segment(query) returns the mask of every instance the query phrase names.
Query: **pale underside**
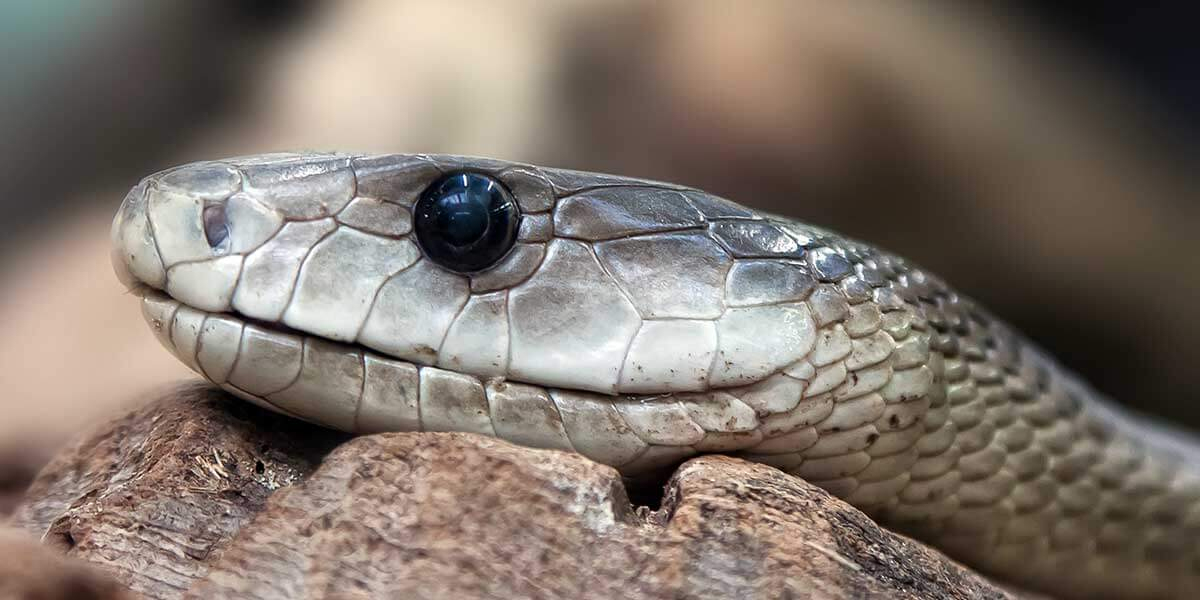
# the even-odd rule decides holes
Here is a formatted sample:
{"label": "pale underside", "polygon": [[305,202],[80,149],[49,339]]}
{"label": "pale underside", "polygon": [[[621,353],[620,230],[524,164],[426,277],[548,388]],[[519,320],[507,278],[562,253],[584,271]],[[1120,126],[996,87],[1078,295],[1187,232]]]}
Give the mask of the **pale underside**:
{"label": "pale underside", "polygon": [[[1200,484],[1190,443],[1120,413],[1028,343],[936,278],[897,258],[825,230],[759,213],[688,187],[458,157],[289,155],[201,163],[157,174],[133,189],[113,224],[114,263],[127,284],[146,290],[142,308],[161,342],[188,366],[234,394],[270,409],[347,431],[471,431],[527,445],[575,451],[634,475],[660,470],[698,453],[723,452],[770,464],[816,483],[884,521],[938,545],[968,563],[1027,585],[1067,595],[1185,595],[1200,591]],[[470,275],[454,274],[424,257],[412,235],[411,203],[437,177],[458,168],[489,173],[511,189],[523,212],[517,245],[496,267]],[[216,250],[204,238],[203,211],[220,204],[231,223],[228,242]]]}

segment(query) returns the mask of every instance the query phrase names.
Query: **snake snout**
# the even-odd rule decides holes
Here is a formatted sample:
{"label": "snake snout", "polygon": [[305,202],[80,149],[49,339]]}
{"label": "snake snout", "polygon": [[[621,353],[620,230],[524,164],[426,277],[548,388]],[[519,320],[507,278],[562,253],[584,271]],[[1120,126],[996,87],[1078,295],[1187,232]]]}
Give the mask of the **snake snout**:
{"label": "snake snout", "polygon": [[[143,202],[144,186],[140,184],[132,189],[126,196],[113,219],[110,231],[110,257],[113,268],[119,281],[128,289],[132,289],[140,285],[141,279],[133,273],[133,263],[137,261],[137,253],[131,251],[137,248],[138,242],[142,236],[138,235],[126,242],[126,236],[130,231],[127,222],[137,219],[135,212],[140,211],[144,213],[138,205]],[[153,256],[158,257],[156,251]]]}
{"label": "snake snout", "polygon": [[149,178],[140,181],[125,197],[113,220],[110,234],[111,240],[110,257],[118,278],[129,290],[143,285],[162,287],[165,283],[165,271],[150,226],[146,208],[146,194]]}
{"label": "snake snout", "polygon": [[242,190],[242,172],[224,163],[209,162],[192,164],[158,173],[143,180],[130,191],[113,221],[112,234],[112,254],[114,269],[123,283],[131,289],[144,285],[163,290],[176,299],[198,309],[217,312],[229,310],[235,285],[242,269],[245,256],[260,246],[283,226],[283,216]]}

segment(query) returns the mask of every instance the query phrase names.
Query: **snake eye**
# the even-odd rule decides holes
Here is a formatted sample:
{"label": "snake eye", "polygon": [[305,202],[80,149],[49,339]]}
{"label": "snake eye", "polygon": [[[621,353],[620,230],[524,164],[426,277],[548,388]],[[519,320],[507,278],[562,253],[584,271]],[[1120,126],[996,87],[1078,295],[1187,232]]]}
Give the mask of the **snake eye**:
{"label": "snake eye", "polygon": [[419,244],[426,255],[437,264],[456,272],[472,272],[485,269],[500,260],[514,245],[520,218],[518,206],[507,189],[496,180],[481,174],[464,172],[449,175],[439,180],[425,190],[415,206],[414,215],[414,227]]}

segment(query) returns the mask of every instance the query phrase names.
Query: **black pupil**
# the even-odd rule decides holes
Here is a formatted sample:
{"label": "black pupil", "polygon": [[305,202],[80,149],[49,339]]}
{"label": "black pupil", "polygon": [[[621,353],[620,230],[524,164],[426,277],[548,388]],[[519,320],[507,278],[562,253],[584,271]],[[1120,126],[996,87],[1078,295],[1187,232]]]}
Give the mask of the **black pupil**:
{"label": "black pupil", "polygon": [[441,266],[458,272],[470,272],[482,270],[494,264],[507,253],[514,243],[520,216],[517,206],[508,190],[495,179],[479,173],[455,173],[437,181],[423,193],[414,210],[414,226],[419,243],[428,257]]}
{"label": "black pupil", "polygon": [[489,200],[486,196],[463,189],[441,198],[436,204],[437,210],[435,220],[436,231],[445,237],[446,241],[453,246],[462,247],[480,240],[487,232],[489,224]]}

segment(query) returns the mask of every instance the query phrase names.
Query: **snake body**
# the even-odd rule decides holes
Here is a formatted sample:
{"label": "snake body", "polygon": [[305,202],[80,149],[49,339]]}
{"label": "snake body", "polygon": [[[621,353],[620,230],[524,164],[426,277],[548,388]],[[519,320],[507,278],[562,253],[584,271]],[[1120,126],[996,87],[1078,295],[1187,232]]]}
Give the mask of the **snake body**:
{"label": "snake body", "polygon": [[[124,283],[141,291],[144,314],[163,345],[191,368],[236,396],[281,413],[346,431],[465,431],[493,435],[519,444],[578,452],[632,476],[660,470],[700,453],[726,453],[769,464],[822,487],[893,527],[927,541],[968,564],[1031,588],[1074,597],[1189,597],[1200,593],[1200,453],[1190,439],[1117,408],[1009,327],[932,275],[896,256],[829,231],[756,211],[690,187],[476,158],[418,155],[282,154],[194,163],[149,176],[130,191],[112,225],[114,266]],[[432,180],[459,171],[483,173],[503,183],[521,207],[516,243],[499,264],[464,275],[437,266],[414,239],[412,205]],[[219,211],[223,236],[214,244],[212,211]]]}

